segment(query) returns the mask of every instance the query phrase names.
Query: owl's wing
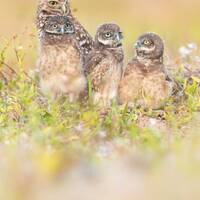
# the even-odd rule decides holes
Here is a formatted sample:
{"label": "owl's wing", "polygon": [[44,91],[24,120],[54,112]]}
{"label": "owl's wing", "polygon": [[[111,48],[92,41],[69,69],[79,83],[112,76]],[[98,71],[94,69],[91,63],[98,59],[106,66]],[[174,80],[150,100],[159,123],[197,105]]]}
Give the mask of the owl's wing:
{"label": "owl's wing", "polygon": [[97,51],[92,53],[88,56],[86,64],[87,72],[92,83],[92,86],[94,91],[98,91],[99,90],[104,79],[107,71],[108,71],[110,64],[104,59],[105,57],[106,56],[102,53]]}
{"label": "owl's wing", "polygon": [[138,62],[134,60],[133,60],[127,64],[124,74],[119,86],[119,99],[121,104],[128,104],[126,103],[131,102],[133,103],[139,97],[141,93],[143,76],[141,70],[137,68],[141,67],[139,65],[138,67]]}
{"label": "owl's wing", "polygon": [[175,78],[169,71],[167,68],[168,67],[163,66],[163,71],[166,77],[166,81],[171,82],[172,86],[172,96],[176,98],[176,99],[180,99],[180,98],[184,97],[184,89],[183,87]]}
{"label": "owl's wing", "polygon": [[168,69],[165,65],[162,64],[160,68],[161,68],[161,70],[165,75],[167,81],[172,82],[173,82],[174,79],[173,79],[171,74],[170,73]]}
{"label": "owl's wing", "polygon": [[81,32],[80,33],[80,37],[79,37],[80,39],[79,44],[81,48],[82,48],[85,55],[86,55],[92,50],[93,46],[93,40],[92,38],[87,31],[83,28]]}
{"label": "owl's wing", "polygon": [[92,36],[88,33],[88,32],[79,22],[76,18],[71,15],[72,16],[69,16],[71,19],[75,27],[76,31],[76,37],[79,43],[79,45],[81,49],[82,50],[84,55],[86,55],[93,49],[94,43]]}
{"label": "owl's wing", "polygon": [[95,51],[95,50],[93,51],[88,55],[86,59],[85,65],[84,69],[85,68],[87,72],[87,74],[89,74],[93,71],[96,66],[100,64],[100,63],[103,59],[104,58],[103,54],[99,51]]}

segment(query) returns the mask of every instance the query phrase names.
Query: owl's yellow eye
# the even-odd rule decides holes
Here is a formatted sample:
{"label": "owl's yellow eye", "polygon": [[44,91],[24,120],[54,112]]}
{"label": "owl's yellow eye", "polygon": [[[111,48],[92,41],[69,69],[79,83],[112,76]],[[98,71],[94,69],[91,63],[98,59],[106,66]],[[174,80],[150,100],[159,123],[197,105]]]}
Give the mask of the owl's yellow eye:
{"label": "owl's yellow eye", "polygon": [[72,26],[70,24],[66,24],[66,27],[69,28]]}
{"label": "owl's yellow eye", "polygon": [[106,33],[105,34],[106,38],[110,38],[112,35],[112,33],[108,32]]}
{"label": "owl's yellow eye", "polygon": [[51,0],[50,2],[49,0],[49,5],[52,6],[57,6],[58,4],[58,2],[53,0]]}
{"label": "owl's yellow eye", "polygon": [[55,24],[54,23],[53,28],[57,28],[59,26]]}
{"label": "owl's yellow eye", "polygon": [[148,40],[144,40],[143,44],[146,45],[150,45],[150,41]]}

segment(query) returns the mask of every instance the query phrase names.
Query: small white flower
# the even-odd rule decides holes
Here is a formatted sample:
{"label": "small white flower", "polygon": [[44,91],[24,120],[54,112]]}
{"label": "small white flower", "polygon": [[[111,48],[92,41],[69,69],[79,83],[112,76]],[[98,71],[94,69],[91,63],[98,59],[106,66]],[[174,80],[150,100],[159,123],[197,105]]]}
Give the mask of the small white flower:
{"label": "small white flower", "polygon": [[150,127],[153,127],[157,125],[157,120],[152,118],[150,118],[149,121]]}
{"label": "small white flower", "polygon": [[98,132],[98,136],[101,138],[106,138],[107,136],[107,132],[103,130],[102,130]]}
{"label": "small white flower", "polygon": [[194,51],[195,51],[199,48],[198,47],[196,43],[189,43],[187,46],[188,48]]}
{"label": "small white flower", "polygon": [[82,124],[84,123],[80,123],[74,127],[74,130],[79,133],[83,132],[84,125]]}
{"label": "small white flower", "polygon": [[183,46],[179,48],[179,53],[182,57],[186,57],[190,55],[192,51],[192,50],[187,48]]}

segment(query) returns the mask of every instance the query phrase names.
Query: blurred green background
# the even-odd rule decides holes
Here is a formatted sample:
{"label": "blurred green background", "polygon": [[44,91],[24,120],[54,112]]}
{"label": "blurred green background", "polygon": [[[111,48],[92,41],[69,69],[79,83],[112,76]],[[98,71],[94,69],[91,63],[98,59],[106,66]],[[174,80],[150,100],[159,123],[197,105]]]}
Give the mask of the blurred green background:
{"label": "blurred green background", "polygon": [[[72,7],[75,14],[79,20],[93,36],[98,25],[104,22],[118,22],[124,31],[125,38],[124,43],[128,59],[131,56],[133,44],[139,34],[148,31],[158,32],[165,40],[167,48],[174,53],[176,53],[178,47],[188,42],[193,42],[200,43],[200,21],[199,23],[200,14],[199,10],[200,6],[200,0],[120,0],[103,0],[99,1],[95,0],[71,0]],[[35,20],[37,0],[10,0],[4,1],[2,0],[0,11],[0,47],[2,48],[12,37],[17,35],[19,37],[18,41],[23,47],[27,53],[26,59],[29,65],[33,66],[37,55],[37,36],[35,30]],[[10,63],[13,57],[9,55]]]}

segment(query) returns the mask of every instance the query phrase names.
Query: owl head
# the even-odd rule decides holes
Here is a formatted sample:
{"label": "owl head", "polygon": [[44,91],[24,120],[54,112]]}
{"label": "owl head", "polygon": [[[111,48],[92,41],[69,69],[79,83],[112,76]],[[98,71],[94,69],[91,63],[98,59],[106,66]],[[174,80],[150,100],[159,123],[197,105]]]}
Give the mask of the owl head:
{"label": "owl head", "polygon": [[70,21],[67,16],[50,16],[48,17],[47,18],[45,22],[44,29],[44,30],[46,33],[55,35],[72,34],[76,31],[75,30],[74,26]]}
{"label": "owl head", "polygon": [[135,46],[137,57],[144,59],[160,59],[162,56],[163,58],[164,48],[164,43],[162,39],[157,34],[153,33],[146,33],[141,36],[140,36],[135,45]]}
{"label": "owl head", "polygon": [[70,4],[69,0],[39,0],[39,11],[46,14],[53,15],[68,15],[70,11]]}
{"label": "owl head", "polygon": [[123,36],[122,32],[120,28],[117,24],[109,23],[105,24],[104,24],[99,27],[96,34],[95,41],[96,45],[101,45],[112,48],[120,47],[122,46],[122,42]]}

